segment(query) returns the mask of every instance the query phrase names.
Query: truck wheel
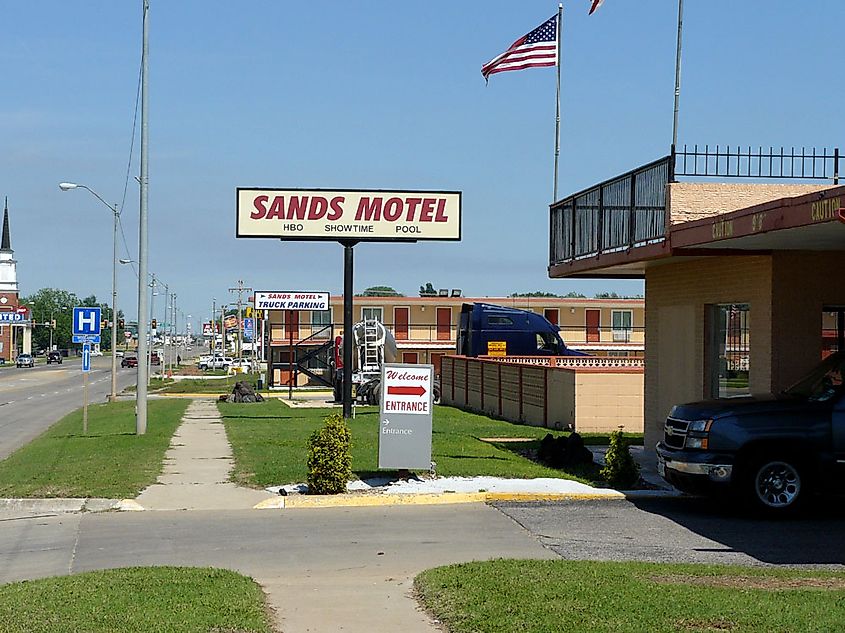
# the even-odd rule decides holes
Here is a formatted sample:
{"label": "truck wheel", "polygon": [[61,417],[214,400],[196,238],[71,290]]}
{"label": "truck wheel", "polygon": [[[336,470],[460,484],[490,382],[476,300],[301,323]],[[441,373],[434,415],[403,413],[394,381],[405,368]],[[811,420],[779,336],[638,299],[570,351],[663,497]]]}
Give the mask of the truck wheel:
{"label": "truck wheel", "polygon": [[794,458],[783,456],[776,456],[772,458],[764,458],[756,460],[748,471],[750,478],[747,483],[749,496],[758,509],[770,515],[785,515],[795,512],[803,503],[808,494],[806,479],[803,475],[802,469]]}

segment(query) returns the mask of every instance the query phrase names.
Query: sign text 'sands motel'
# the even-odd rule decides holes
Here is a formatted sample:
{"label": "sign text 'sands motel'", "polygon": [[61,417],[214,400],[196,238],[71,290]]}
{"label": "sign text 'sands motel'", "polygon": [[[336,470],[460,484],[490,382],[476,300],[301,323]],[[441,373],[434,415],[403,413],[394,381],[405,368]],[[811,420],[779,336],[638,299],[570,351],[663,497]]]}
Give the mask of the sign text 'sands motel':
{"label": "sign text 'sands motel'", "polygon": [[237,237],[276,237],[290,239],[421,240],[461,240],[461,192],[419,192],[344,190],[290,190],[237,188]]}

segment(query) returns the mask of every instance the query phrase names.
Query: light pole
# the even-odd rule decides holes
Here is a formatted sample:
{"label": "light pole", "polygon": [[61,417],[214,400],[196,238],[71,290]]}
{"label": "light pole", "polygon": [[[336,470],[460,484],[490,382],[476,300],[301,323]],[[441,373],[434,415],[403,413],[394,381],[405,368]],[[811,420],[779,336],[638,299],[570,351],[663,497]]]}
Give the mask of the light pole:
{"label": "light pole", "polygon": [[117,241],[118,225],[120,214],[117,204],[111,205],[104,200],[100,195],[86,185],[66,182],[63,182],[58,185],[62,191],[67,191],[79,188],[86,190],[108,207],[109,207],[113,214],[113,245],[112,268],[112,304],[111,309],[112,313],[111,326],[111,393],[109,399],[112,403],[116,400],[117,394],[116,388],[117,384],[117,370],[115,350],[117,329],[116,325],[117,273]]}

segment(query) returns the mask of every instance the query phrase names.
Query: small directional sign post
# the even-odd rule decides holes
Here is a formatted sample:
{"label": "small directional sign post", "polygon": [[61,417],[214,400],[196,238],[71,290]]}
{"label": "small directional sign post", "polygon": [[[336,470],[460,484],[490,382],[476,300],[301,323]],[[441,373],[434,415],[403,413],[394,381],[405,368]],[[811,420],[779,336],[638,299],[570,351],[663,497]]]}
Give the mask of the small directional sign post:
{"label": "small directional sign post", "polygon": [[73,307],[72,337],[73,343],[82,343],[83,401],[83,432],[87,435],[88,427],[88,376],[90,371],[91,353],[91,343],[100,343],[101,308],[97,307]]}
{"label": "small directional sign post", "polygon": [[413,364],[384,364],[382,369],[379,429],[379,469],[403,469],[430,470],[431,464],[433,385],[433,366]]}

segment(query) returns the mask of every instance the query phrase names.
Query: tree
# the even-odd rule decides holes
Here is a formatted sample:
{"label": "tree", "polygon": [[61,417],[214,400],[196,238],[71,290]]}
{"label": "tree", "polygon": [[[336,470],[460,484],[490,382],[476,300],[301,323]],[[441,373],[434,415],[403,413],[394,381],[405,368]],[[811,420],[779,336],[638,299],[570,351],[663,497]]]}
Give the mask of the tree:
{"label": "tree", "polygon": [[526,297],[536,297],[557,298],[559,295],[552,293],[541,291],[537,291],[521,293],[516,292],[509,295],[509,297],[515,298]]}
{"label": "tree", "polygon": [[374,297],[399,297],[404,296],[392,287],[381,285],[379,286],[373,286],[366,289],[357,296]]}
{"label": "tree", "polygon": [[615,299],[622,298],[615,292],[602,292],[594,294],[594,297],[598,299]]}
{"label": "tree", "polygon": [[[33,321],[36,325],[33,329],[33,349],[48,349],[52,332],[53,345],[59,348],[66,348],[71,345],[72,315],[72,307],[82,305],[79,299],[74,293],[63,290],[51,288],[43,288],[30,295],[22,298],[21,303],[29,307]],[[55,320],[56,324],[55,328],[51,328],[51,320]]]}

